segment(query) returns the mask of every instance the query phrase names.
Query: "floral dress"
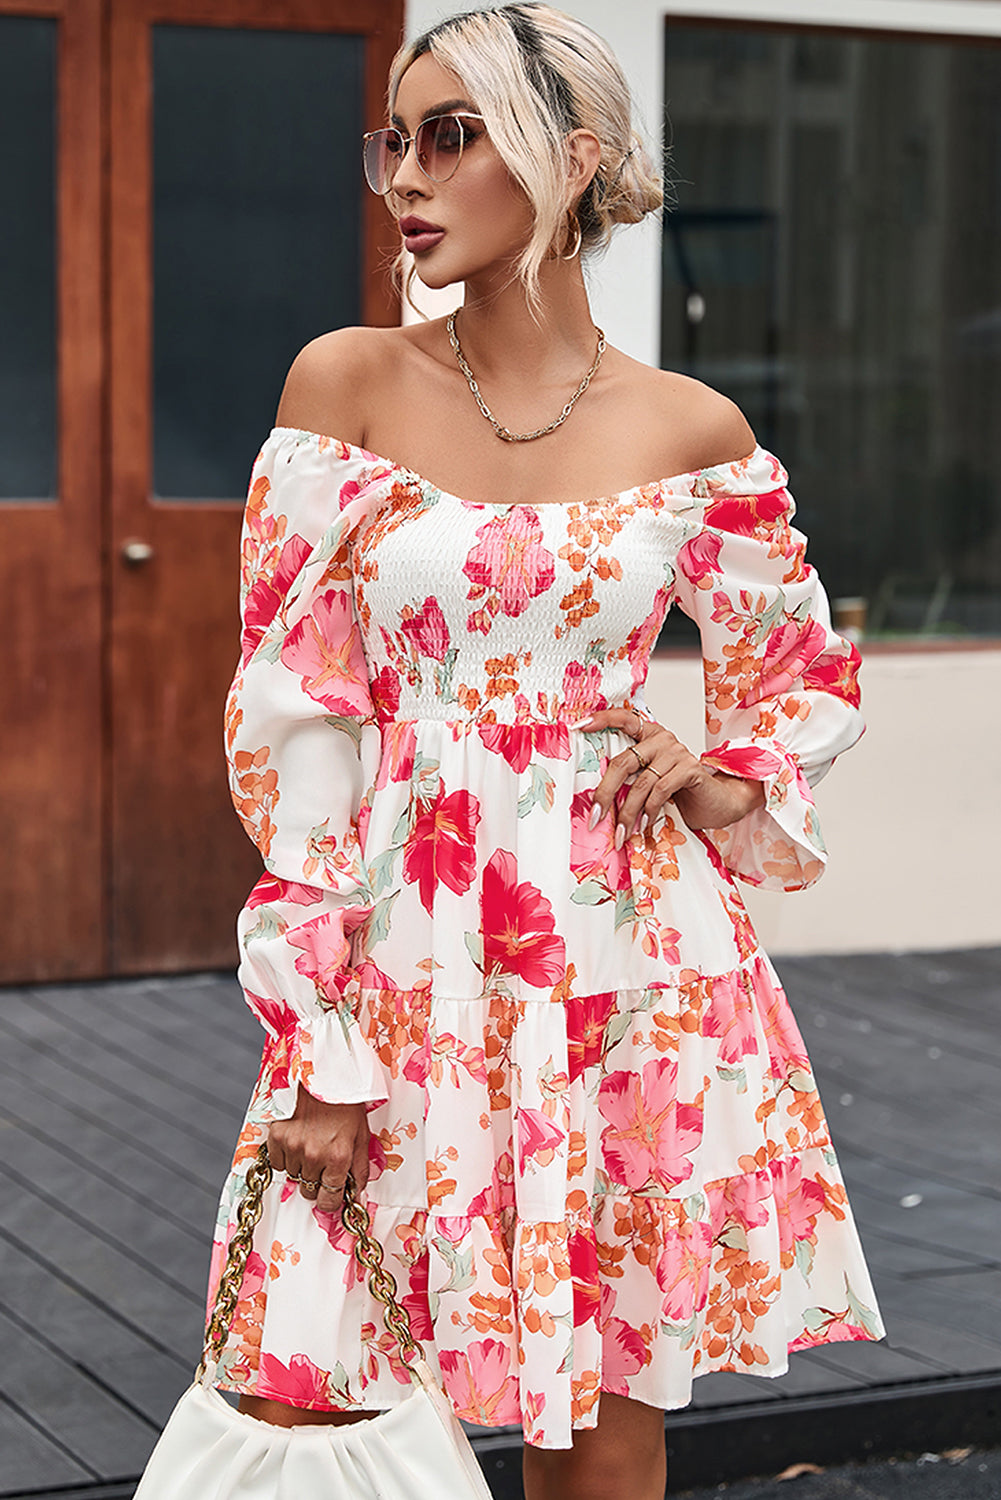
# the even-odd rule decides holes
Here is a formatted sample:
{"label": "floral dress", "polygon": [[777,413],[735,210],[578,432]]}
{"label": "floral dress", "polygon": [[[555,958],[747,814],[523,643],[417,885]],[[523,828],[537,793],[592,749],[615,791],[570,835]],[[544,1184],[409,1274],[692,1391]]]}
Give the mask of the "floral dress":
{"label": "floral dress", "polygon": [[[723,1370],[778,1376],[794,1350],[883,1332],[806,1051],[772,966],[759,946],[733,877],[785,891],[814,883],[826,859],[810,789],[859,735],[856,649],[832,632],[826,596],[805,556],[782,466],[760,447],[747,459],[580,503],[473,504],[357,447],[301,430],[275,428],[253,467],[242,541],[242,660],[227,703],[226,734],[233,800],[266,866],[239,919],[242,986],[266,1033],[261,1070],[221,1201],[211,1298],[247,1167],[273,1120],[291,1115],[299,1083],[323,1101],[365,1103],[372,1134],[368,1207],[418,1337],[460,1417],[485,1425],[522,1423],[528,1443],[558,1449],[596,1422],[603,1390],[669,1410],[688,1403],[694,1375]],[[386,1410],[410,1390],[398,1349],[353,1261],[349,1234],[278,1173],[268,1192],[217,1383],[302,1408]],[[624,704],[651,718],[642,696],[651,649],[673,603],[698,621],[704,649],[708,764],[764,783],[766,805],[723,831],[691,832],[673,807],[616,851],[610,816],[590,832],[591,792],[627,735],[576,727],[592,710]]]}

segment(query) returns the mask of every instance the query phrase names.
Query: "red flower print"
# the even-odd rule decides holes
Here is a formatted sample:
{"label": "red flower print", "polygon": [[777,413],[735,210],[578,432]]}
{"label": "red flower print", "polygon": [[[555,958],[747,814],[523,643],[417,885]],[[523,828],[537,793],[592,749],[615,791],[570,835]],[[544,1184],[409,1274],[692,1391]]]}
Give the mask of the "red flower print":
{"label": "red flower print", "polygon": [[631,872],[626,848],[615,848],[613,818],[605,816],[592,831],[587,825],[594,805],[590,791],[581,791],[574,795],[571,805],[571,835],[570,856],[571,868],[579,883],[594,878],[612,892],[627,889],[631,883]]}
{"label": "red flower print", "polygon": [[298,905],[313,905],[321,899],[321,893],[314,887],[301,883],[281,879],[269,873],[265,873],[258,881],[249,896],[246,904],[248,909],[278,901],[284,901]]}
{"label": "red flower print", "polygon": [[244,991],[248,1005],[265,1027],[275,1037],[283,1036],[290,1032],[294,1032],[299,1020],[289,1005],[283,1000],[259,996],[246,989]]}
{"label": "red flower print", "polygon": [[631,688],[633,692],[646,681],[650,654],[664,622],[668,601],[668,591],[662,587],[656,591],[653,605],[647,617],[629,635],[625,647],[631,666]]}
{"label": "red flower print", "polygon": [[810,1179],[803,1179],[800,1158],[793,1157],[777,1163],[773,1167],[774,1190],[780,1251],[793,1253],[797,1242],[804,1240],[814,1241],[817,1218],[825,1207],[825,1193],[822,1185]]}
{"label": "red flower print", "polygon": [[567,664],[564,672],[562,710],[569,717],[574,719],[608,706],[606,697],[600,691],[602,676],[600,667],[595,662],[587,667],[575,661]]}
{"label": "red flower print", "polygon": [[569,730],[565,723],[508,724],[480,722],[477,726],[482,742],[489,751],[500,754],[515,772],[522,772],[536,756],[546,756],[564,761],[570,756]]}
{"label": "red flower print", "polygon": [[745,1056],[758,1054],[758,1043],[753,1021],[753,1011],[749,995],[738,974],[730,973],[711,979],[711,999],[703,1014],[701,1031],[703,1036],[720,1039],[719,1054],[722,1060],[729,1063],[738,1062]]}
{"label": "red flower print", "polygon": [[569,1076],[571,1081],[581,1076],[585,1068],[600,1062],[603,1055],[606,1027],[616,1005],[616,993],[613,991],[584,996],[573,996],[567,1001],[566,1017]]}
{"label": "red flower print", "polygon": [[418,813],[405,845],[403,871],[405,881],[418,883],[421,903],[431,914],[437,883],[441,881],[456,894],[462,894],[470,887],[476,871],[475,834],[481,815],[478,799],[470,792],[462,790],[446,795],[440,786],[434,802],[418,799]]}
{"label": "red flower print", "polygon": [[723,541],[721,537],[708,530],[702,530],[678,549],[677,570],[698,588],[711,587],[720,571],[719,556]]}
{"label": "red flower print", "polygon": [[[349,977],[344,967],[351,951],[344,931],[349,913],[342,911],[326,913],[289,931],[286,936],[289,946],[303,950],[295,962],[296,971],[311,979],[321,995],[327,997],[342,994]],[[358,907],[349,914],[358,919]]]}
{"label": "red flower print", "polygon": [[785,763],[776,753],[753,746],[736,746],[724,744],[703,755],[702,759],[713,765],[718,765],[725,773],[746,779],[764,781],[781,773]]}
{"label": "red flower print", "polygon": [[286,598],[292,583],[302,568],[311,551],[307,542],[296,533],[285,541],[272,574],[259,573],[244,600],[242,608],[244,624],[241,640],[242,662],[248,661]]}
{"label": "red flower print", "polygon": [[820,657],[806,667],[801,675],[804,688],[824,691],[842,699],[853,707],[858,708],[861,700],[858,676],[861,665],[861,655],[854,645],[848,644],[843,652]]}
{"label": "red flower print", "polygon": [[489,1338],[473,1342],[464,1351],[439,1349],[439,1361],[446,1389],[459,1417],[478,1425],[497,1425],[520,1422],[517,1375],[510,1373],[510,1356],[505,1345],[497,1340]]}
{"label": "red flower print", "polygon": [[773,526],[789,509],[789,498],[786,490],[782,488],[766,494],[728,497],[719,499],[709,506],[704,514],[705,524],[727,532],[751,537],[759,526]]}
{"label": "red flower print", "polygon": [[409,1315],[414,1337],[419,1340],[431,1340],[434,1336],[434,1328],[429,1309],[428,1287],[429,1283],[429,1253],[425,1248],[410,1265],[407,1271],[403,1294],[400,1299]]}
{"label": "red flower print", "polygon": [[745,707],[786,692],[801,679],[804,669],[824,652],[828,639],[827,632],[815,619],[800,621],[788,620],[772,632],[767,641],[759,682],[740,699],[740,706]]}
{"label": "red flower print", "polygon": [[554,932],[555,923],[550,903],[530,881],[517,883],[517,863],[513,853],[499,848],[491,857],[484,870],[481,891],[481,922],[486,970],[518,974],[527,984],[540,987],[554,984],[562,974],[565,962],[565,941]]}
{"label": "red flower print", "polygon": [[598,1100],[600,1113],[611,1123],[602,1131],[602,1147],[605,1166],[613,1180],[635,1190],[652,1183],[668,1188],[688,1179],[694,1168],[689,1156],[698,1147],[702,1136],[702,1111],[698,1106],[679,1103],[676,1096],[677,1064],[671,1059],[657,1059],[646,1064],[641,1073],[619,1071],[608,1075],[601,1083]]}
{"label": "red flower print", "polygon": [[354,618],[350,597],[342,589],[332,589],[320,596],[312,610],[289,631],[281,652],[282,663],[302,678],[304,692],[336,713],[350,715],[365,714],[371,710],[366,664],[358,625]]}
{"label": "red flower print", "polygon": [[302,1408],[330,1409],[329,1390],[329,1374],[315,1365],[303,1354],[293,1355],[287,1365],[271,1353],[261,1355],[256,1391],[257,1396]]}
{"label": "red flower print", "polygon": [[573,1286],[573,1323],[576,1328],[591,1320],[597,1321],[601,1300],[601,1285],[593,1224],[572,1233],[568,1242],[568,1250]]}
{"label": "red flower print", "polygon": [[808,1054],[799,1029],[783,991],[773,980],[764,962],[757,957],[752,968],[752,979],[758,1013],[764,1027],[770,1060],[770,1071],[773,1078],[784,1079],[790,1071],[809,1068]]}
{"label": "red flower print", "polygon": [[382,754],[375,787],[382,789],[389,782],[407,781],[412,777],[416,747],[416,726],[413,721],[399,720],[385,725],[382,738]]}
{"label": "red flower print", "polygon": [[522,614],[531,600],[551,587],[555,576],[555,558],[542,544],[542,527],[537,513],[529,507],[520,507],[477,528],[478,544],[468,554],[462,570],[472,583],[467,596],[470,601],[484,600],[483,607],[469,614],[468,629],[488,633],[494,616],[501,613],[512,618]]}
{"label": "red flower print", "polygon": [[392,718],[398,712],[400,700],[400,681],[398,673],[388,664],[383,666],[370,683],[370,690],[373,703],[379,713],[386,717]]}
{"label": "red flower print", "polygon": [[447,623],[435,596],[427,596],[419,612],[414,612],[410,606],[404,607],[400,628],[413,643],[419,655],[428,656],[440,662],[444,660],[450,641]]}
{"label": "red flower print", "polygon": [[641,1332],[620,1318],[612,1316],[608,1318],[602,1331],[602,1390],[628,1398],[630,1394],[627,1377],[634,1375],[649,1362],[650,1354]]}
{"label": "red flower print", "polygon": [[708,1224],[689,1221],[670,1230],[657,1262],[656,1273],[658,1284],[663,1294],[661,1316],[674,1323],[686,1323],[705,1306],[708,1290],[709,1267],[712,1249],[712,1231]]}
{"label": "red flower print", "polygon": [[734,1222],[745,1230],[766,1225],[769,1217],[769,1204],[773,1194],[771,1176],[766,1172],[751,1172],[741,1176],[722,1179],[716,1183],[708,1185],[706,1190],[709,1201],[713,1236],[718,1237],[728,1222]]}
{"label": "red flower print", "polygon": [[543,1166],[551,1164],[557,1147],[564,1141],[564,1132],[558,1127],[540,1110],[523,1106],[518,1109],[517,1120],[519,1159],[519,1170],[523,1174],[529,1161],[536,1160]]}

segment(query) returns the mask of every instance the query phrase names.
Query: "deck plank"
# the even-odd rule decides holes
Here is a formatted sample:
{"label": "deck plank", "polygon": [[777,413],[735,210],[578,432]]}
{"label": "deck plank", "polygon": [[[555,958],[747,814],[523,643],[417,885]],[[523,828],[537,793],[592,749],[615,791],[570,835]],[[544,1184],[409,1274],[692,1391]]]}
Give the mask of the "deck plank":
{"label": "deck plank", "polygon": [[[140,1462],[197,1362],[211,1230],[216,1201],[257,1066],[263,1035],[231,975],[196,975],[0,991],[0,1336],[8,1353],[6,1378],[0,1378],[0,1496],[119,1477]],[[777,965],[810,1051],[888,1329],[885,1343],[832,1345],[791,1356],[789,1373],[771,1381],[738,1374],[704,1376],[694,1382],[693,1407],[738,1412],[744,1404],[863,1393],[934,1376],[1001,1370],[1001,1178],[995,1144],[1001,1124],[1001,1042],[996,1021],[1001,949],[927,955],[881,954],[779,960]]]}

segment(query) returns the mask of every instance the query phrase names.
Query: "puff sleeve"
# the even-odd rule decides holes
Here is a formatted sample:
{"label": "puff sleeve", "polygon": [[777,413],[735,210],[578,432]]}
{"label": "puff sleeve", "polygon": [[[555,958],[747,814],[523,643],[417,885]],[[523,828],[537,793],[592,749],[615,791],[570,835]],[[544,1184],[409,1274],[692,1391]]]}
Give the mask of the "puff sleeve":
{"label": "puff sleeve", "polygon": [[863,732],[857,676],[860,660],[856,647],[832,631],[828,599],[814,568],[805,561],[806,538],[790,524],[796,509],[781,464],[759,447],[748,461],[703,473],[703,521],[679,548],[673,596],[699,626],[703,654],[707,748],[703,760],[727,773],[763,782],[766,804],[730,826],[708,832],[729,870],[750,884],[790,891],[811,885],[823,872],[826,854],[811,789]]}
{"label": "puff sleeve", "polygon": [[364,451],[285,428],[276,428],[264,444],[252,471],[241,537],[241,661],[230,689],[224,718],[230,790],[244,828],[261,853],[265,869],[238,918],[239,978],[248,1003],[267,1030],[276,1119],[294,1112],[298,1083],[324,1102],[377,1104],[387,1097],[381,1064],[361,1032],[357,1017],[357,980],[351,968],[351,935],[374,910],[359,834],[358,811],[363,792],[377,774],[380,748],[351,588],[349,544],[359,523],[385,490],[386,468]]}

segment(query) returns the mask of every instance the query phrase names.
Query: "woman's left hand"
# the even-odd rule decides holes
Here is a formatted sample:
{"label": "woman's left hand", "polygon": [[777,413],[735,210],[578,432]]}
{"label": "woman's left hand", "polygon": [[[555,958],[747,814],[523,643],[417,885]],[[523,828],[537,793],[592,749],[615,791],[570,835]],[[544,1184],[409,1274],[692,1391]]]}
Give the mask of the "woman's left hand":
{"label": "woman's left hand", "polygon": [[[638,755],[629,748],[611,759],[593,794],[595,809],[600,809],[600,817],[592,811],[592,827],[613,808],[622,785],[631,780],[632,787],[618,809],[615,845],[618,849],[643,818],[650,825],[672,799],[686,825],[693,830],[726,827],[765,802],[763,784],[726,775],[701,761],[668,729],[641,716],[632,708],[615,707],[598,711],[573,726],[588,732],[612,728],[625,732],[636,744]],[[648,763],[642,769],[638,756]]]}

